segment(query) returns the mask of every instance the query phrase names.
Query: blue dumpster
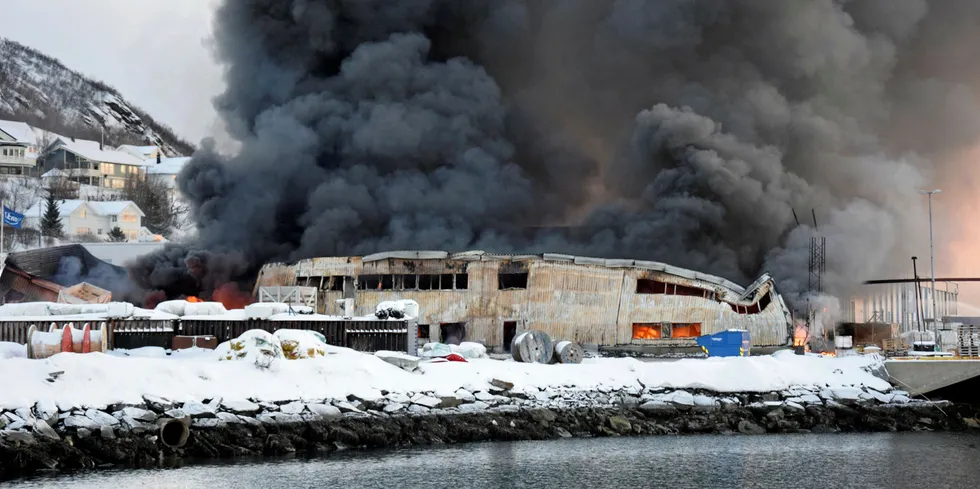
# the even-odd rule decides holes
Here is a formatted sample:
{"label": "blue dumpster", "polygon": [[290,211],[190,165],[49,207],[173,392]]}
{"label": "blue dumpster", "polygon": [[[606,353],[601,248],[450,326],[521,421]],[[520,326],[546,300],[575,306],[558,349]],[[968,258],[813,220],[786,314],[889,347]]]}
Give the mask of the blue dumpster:
{"label": "blue dumpster", "polygon": [[701,336],[696,339],[698,345],[707,353],[709,357],[720,357],[749,356],[751,343],[750,338],[750,333],[746,330],[728,330],[720,332]]}

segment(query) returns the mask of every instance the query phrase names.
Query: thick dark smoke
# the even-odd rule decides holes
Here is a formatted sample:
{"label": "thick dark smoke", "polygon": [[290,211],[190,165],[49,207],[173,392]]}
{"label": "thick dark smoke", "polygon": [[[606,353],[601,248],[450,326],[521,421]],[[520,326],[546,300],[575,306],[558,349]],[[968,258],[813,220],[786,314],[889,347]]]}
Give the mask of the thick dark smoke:
{"label": "thick dark smoke", "polygon": [[[829,239],[827,291],[840,295],[859,280],[903,268],[911,246],[919,243],[907,223],[922,216],[918,189],[946,170],[945,158],[977,140],[980,116],[974,84],[980,69],[977,26],[980,2],[907,0],[485,0],[225,0],[216,15],[216,57],[226,65],[227,91],[215,101],[241,150],[223,156],[207,140],[177,180],[198,224],[197,241],[147,258],[131,270],[141,287],[170,297],[209,292],[224,281],[248,281],[265,261],[407,249],[545,251],[656,260],[717,274],[743,283],[769,270],[792,302],[800,305],[807,287],[808,240],[817,232]],[[817,212],[819,232],[811,226],[811,208]]]}

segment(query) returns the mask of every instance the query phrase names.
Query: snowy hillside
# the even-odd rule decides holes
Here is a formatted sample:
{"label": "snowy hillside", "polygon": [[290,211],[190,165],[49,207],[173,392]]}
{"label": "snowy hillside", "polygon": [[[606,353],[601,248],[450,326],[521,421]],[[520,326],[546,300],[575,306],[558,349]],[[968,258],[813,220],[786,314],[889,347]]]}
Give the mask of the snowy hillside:
{"label": "snowy hillside", "polygon": [[0,118],[11,118],[64,135],[96,140],[100,138],[100,127],[105,127],[106,143],[119,144],[154,145],[161,147],[167,155],[190,155],[194,150],[190,144],[176,136],[170,128],[156,122],[147,114],[126,102],[115,89],[100,82],[89,79],[66,67],[56,60],[35,50],[15,42],[0,38]]}

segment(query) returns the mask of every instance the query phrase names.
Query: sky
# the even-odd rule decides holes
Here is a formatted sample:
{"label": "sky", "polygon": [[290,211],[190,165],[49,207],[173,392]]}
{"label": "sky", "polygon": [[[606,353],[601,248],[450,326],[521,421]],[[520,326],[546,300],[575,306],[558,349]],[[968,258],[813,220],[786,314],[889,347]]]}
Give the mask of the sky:
{"label": "sky", "polygon": [[[196,145],[203,137],[219,132],[220,125],[210,100],[223,89],[222,71],[213,60],[208,46],[214,0],[2,0],[5,20],[0,35],[29,46],[58,59],[67,67],[113,86],[131,103],[142,108],[159,121],[171,126],[179,135]],[[34,19],[34,21],[11,21],[14,19]],[[71,26],[71,30],[52,26]]]}

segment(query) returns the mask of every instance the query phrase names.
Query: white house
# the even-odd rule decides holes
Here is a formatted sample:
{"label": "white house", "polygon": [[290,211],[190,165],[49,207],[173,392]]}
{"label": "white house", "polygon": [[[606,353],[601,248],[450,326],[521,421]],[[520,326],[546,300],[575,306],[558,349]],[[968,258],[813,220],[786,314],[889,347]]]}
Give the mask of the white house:
{"label": "white house", "polygon": [[147,174],[150,179],[161,181],[172,187],[176,187],[175,179],[177,175],[190,160],[190,157],[177,157],[175,158],[164,158],[158,163],[154,160],[147,160],[145,164]]}
{"label": "white house", "polygon": [[25,123],[12,121],[0,120],[0,175],[28,175],[31,170],[35,169],[38,155],[38,143],[36,135],[32,128]]}
{"label": "white house", "polygon": [[[99,239],[106,239],[109,232],[115,227],[119,227],[131,243],[141,241],[142,219],[145,215],[136,204],[131,201],[114,201],[98,202],[78,200],[58,200],[58,204],[63,231],[67,237],[85,236],[90,234]],[[25,214],[25,220],[28,227],[39,228],[41,218],[45,212],[46,201],[42,200],[30,208]]]}

